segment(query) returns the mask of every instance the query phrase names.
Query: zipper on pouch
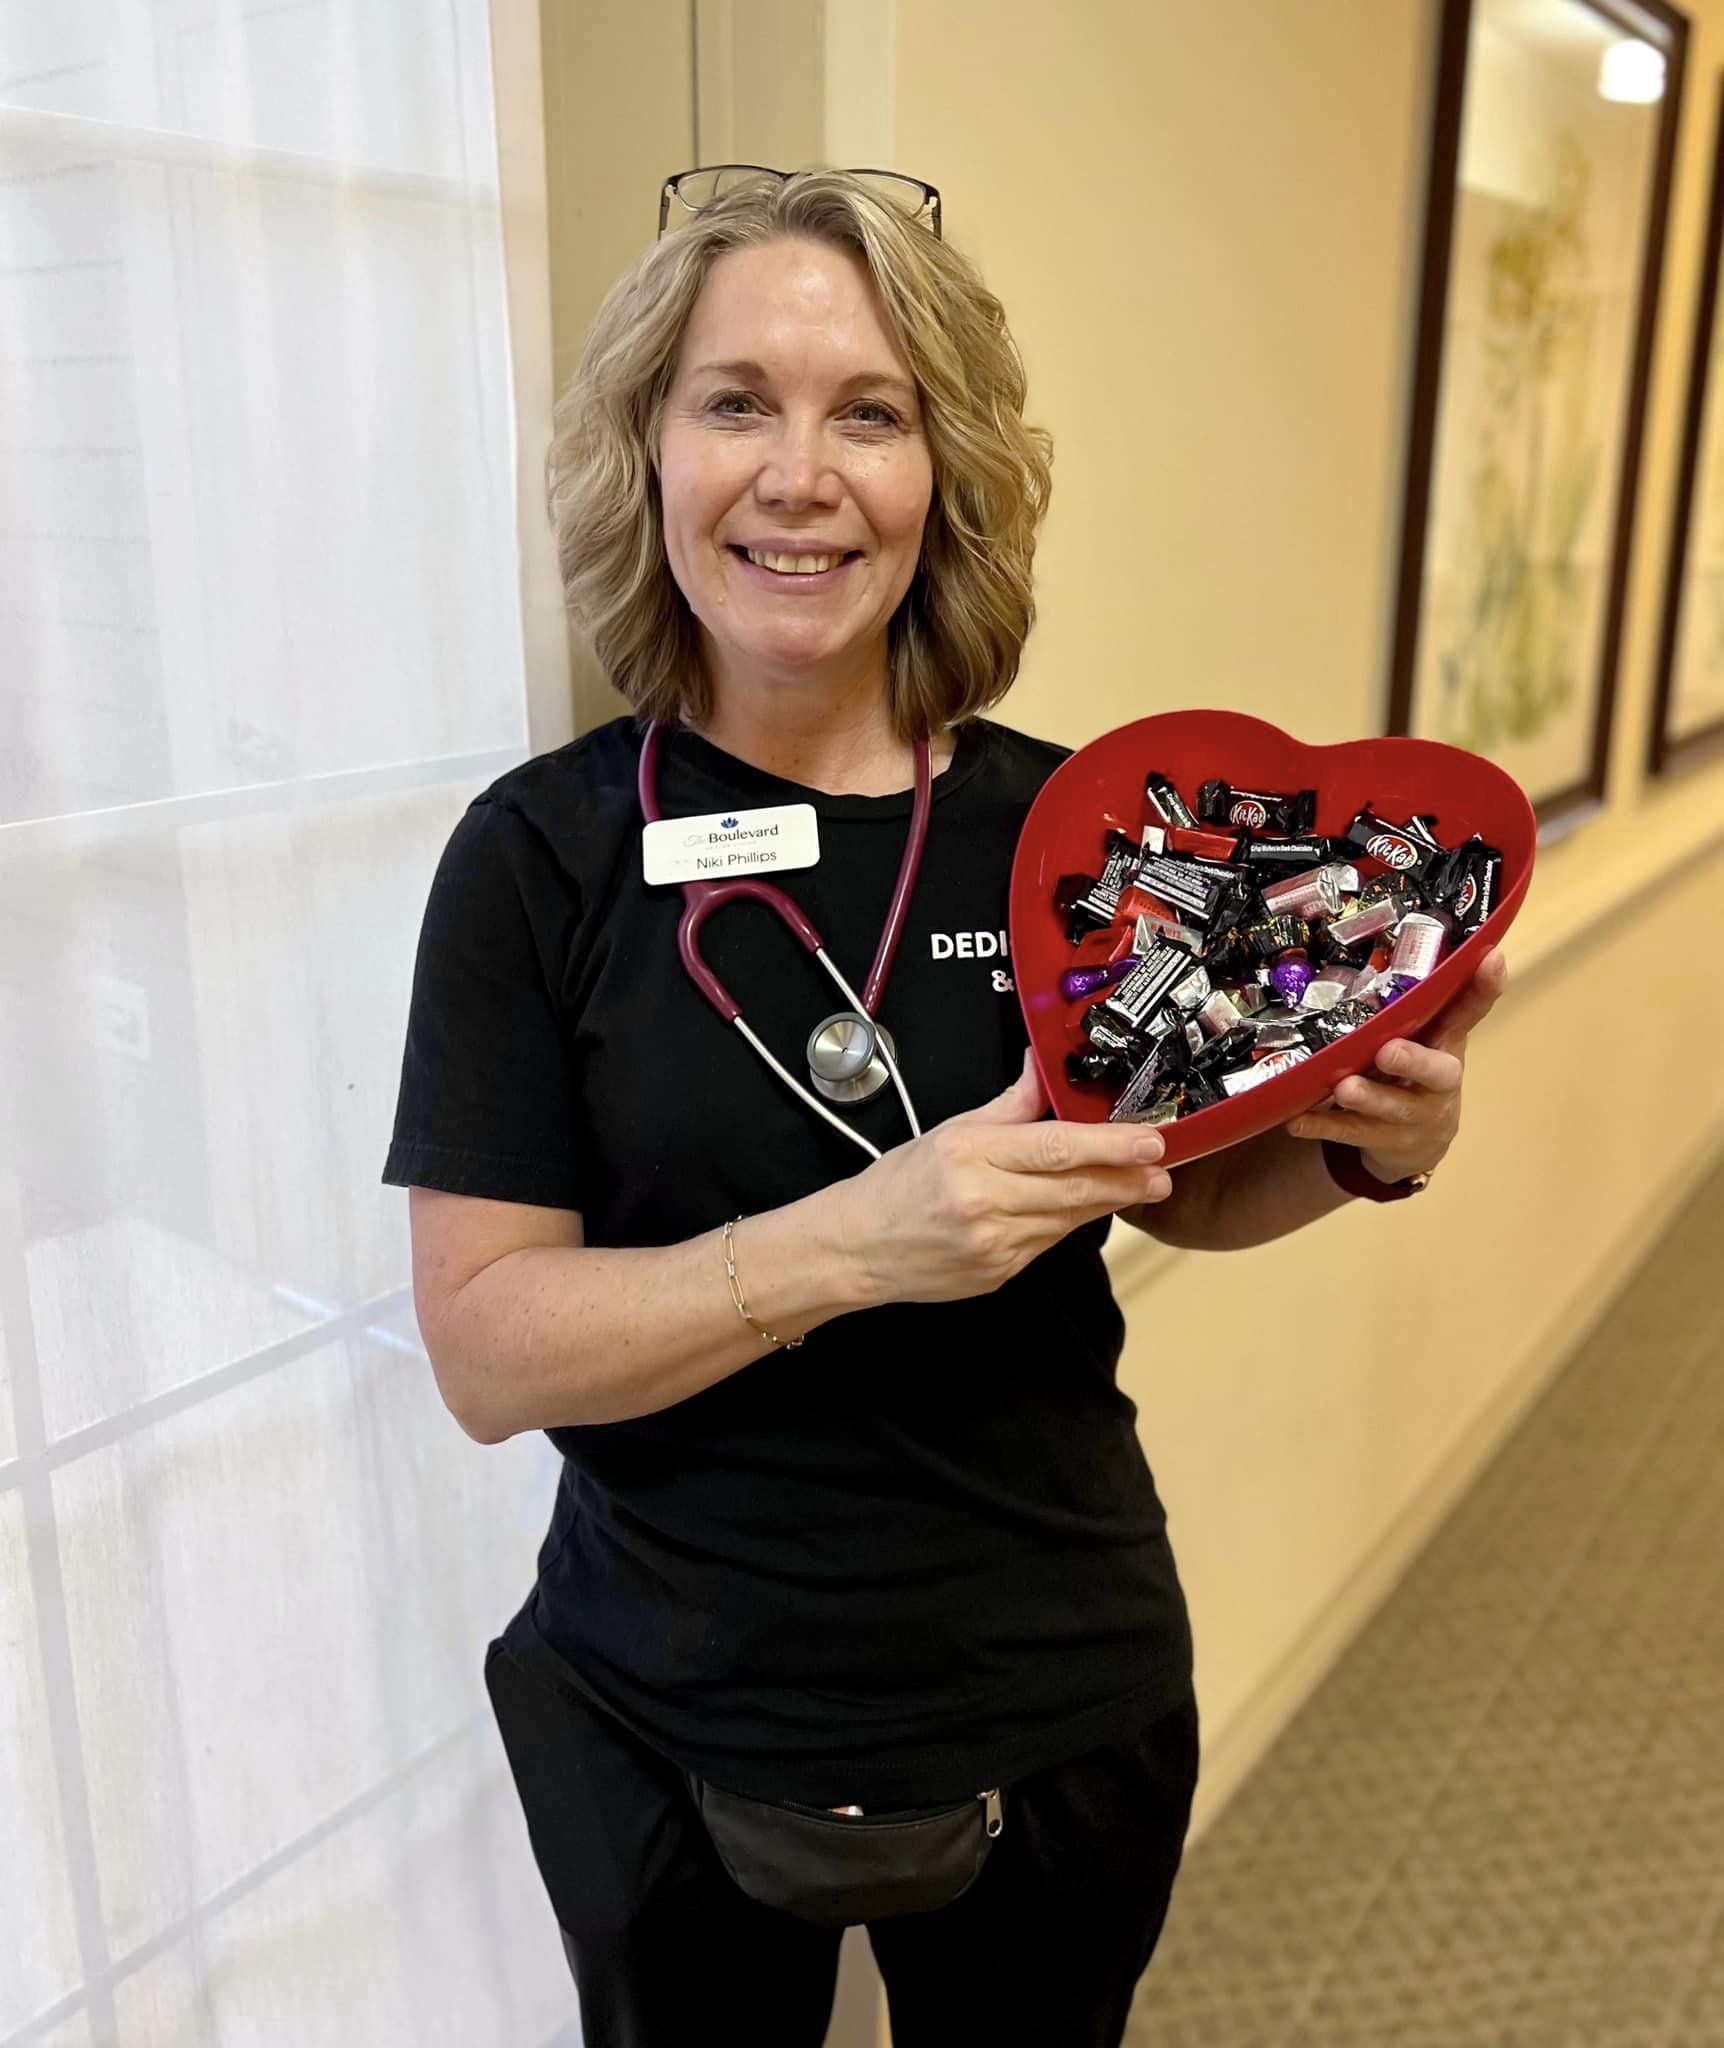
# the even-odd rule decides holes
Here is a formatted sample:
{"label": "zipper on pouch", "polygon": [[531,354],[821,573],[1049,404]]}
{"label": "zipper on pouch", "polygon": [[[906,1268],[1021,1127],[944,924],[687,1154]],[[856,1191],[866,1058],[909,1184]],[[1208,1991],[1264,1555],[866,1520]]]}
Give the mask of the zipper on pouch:
{"label": "zipper on pouch", "polygon": [[[995,1787],[978,1793],[974,1796],[984,1804],[985,1831],[989,1838],[997,1838],[1003,1831],[1003,1809],[999,1788]],[[817,1809],[792,1802],[785,1802],[791,1809],[821,1818],[838,1817],[863,1817],[864,1809],[855,1805]],[[899,1824],[908,1824],[926,1818],[931,1818],[948,1809],[934,1808],[922,1813],[914,1812],[898,1816]]]}

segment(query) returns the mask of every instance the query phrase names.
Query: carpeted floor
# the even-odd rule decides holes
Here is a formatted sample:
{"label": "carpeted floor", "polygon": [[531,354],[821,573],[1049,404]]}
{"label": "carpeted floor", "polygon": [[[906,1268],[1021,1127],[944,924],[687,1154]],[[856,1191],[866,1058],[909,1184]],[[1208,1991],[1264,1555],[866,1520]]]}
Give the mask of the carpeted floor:
{"label": "carpeted floor", "polygon": [[1218,1819],[1186,1858],[1160,1946],[1139,1991],[1127,2048],[1724,2048],[1724,1166],[1720,1167]]}

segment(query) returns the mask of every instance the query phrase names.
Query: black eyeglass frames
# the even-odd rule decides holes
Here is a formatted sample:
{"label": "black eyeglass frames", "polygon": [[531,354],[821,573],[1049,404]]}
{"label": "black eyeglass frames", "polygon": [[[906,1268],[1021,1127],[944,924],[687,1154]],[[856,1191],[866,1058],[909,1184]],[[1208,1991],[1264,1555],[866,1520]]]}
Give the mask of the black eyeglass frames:
{"label": "black eyeglass frames", "polygon": [[[766,176],[784,181],[794,174],[771,167],[747,164],[695,167],[666,178],[660,194],[658,237],[662,238],[673,217],[673,206],[683,210],[676,224],[732,191]],[[872,192],[910,218],[920,219],[925,215],[937,239],[941,236],[941,204],[938,189],[922,181],[899,173],[859,167],[846,173],[865,181]]]}

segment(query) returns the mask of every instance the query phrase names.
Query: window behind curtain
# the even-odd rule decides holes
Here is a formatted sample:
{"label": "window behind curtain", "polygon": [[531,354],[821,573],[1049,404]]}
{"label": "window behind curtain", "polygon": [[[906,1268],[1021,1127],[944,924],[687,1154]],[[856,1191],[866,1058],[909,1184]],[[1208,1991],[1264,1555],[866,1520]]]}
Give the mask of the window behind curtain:
{"label": "window behind curtain", "polygon": [[509,366],[490,57],[483,0],[0,0],[0,2048],[254,2048],[472,2048],[545,2042],[572,2010],[572,1992],[483,1697],[482,1652],[530,1585],[555,1463],[542,1437],[482,1450],[443,1411],[413,1323],[404,1198],[380,1185],[418,923],[435,857],[469,796],[528,751]]}

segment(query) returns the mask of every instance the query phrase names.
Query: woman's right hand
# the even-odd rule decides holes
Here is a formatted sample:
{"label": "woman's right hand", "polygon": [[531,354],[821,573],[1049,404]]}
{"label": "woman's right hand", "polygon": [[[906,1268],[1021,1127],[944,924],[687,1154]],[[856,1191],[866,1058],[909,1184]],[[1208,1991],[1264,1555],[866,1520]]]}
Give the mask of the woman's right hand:
{"label": "woman's right hand", "polygon": [[1143,1124],[1040,1121],[1049,1104],[1027,1047],[1022,1073],[1001,1095],[893,1148],[859,1174],[832,1185],[842,1244],[871,1302],[956,1300],[993,1290],[1072,1229],[1110,1212],[1167,1199],[1173,1190],[1170,1175],[1156,1164],[1165,1148],[1158,1132]]}

